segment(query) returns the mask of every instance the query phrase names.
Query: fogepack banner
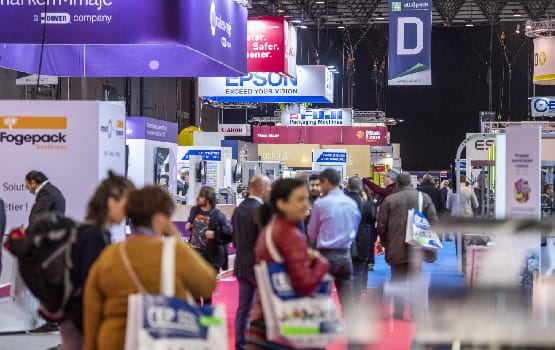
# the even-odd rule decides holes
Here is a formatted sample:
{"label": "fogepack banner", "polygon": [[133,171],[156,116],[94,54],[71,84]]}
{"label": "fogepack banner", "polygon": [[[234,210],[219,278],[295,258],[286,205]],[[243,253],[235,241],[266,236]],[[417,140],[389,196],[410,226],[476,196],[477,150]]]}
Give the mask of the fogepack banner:
{"label": "fogepack banner", "polygon": [[[0,47],[0,66],[31,73],[37,73],[41,47],[41,34],[45,25],[47,35],[41,74],[64,76],[110,76],[114,77],[141,76],[232,76],[246,74],[246,33],[247,9],[233,0],[186,0],[164,1],[108,0],[0,0],[0,43],[8,44]],[[27,28],[22,31],[15,28]]]}
{"label": "fogepack banner", "polygon": [[268,17],[249,18],[247,25],[247,63],[249,72],[271,72],[292,77],[296,77],[296,62],[297,40],[296,31],[294,27],[289,24],[285,17],[279,16],[266,16]]}
{"label": "fogepack banner", "polygon": [[[35,199],[25,188],[24,176],[31,170],[41,170],[54,185],[58,187],[66,198],[66,215],[78,220],[83,220],[88,202],[99,182],[106,177],[109,169],[122,176],[125,171],[125,105],[106,102],[80,101],[0,101],[0,160],[5,166],[2,171],[2,184],[0,196],[6,203],[7,225],[8,229],[21,225],[27,226],[30,211]],[[124,233],[117,230],[111,232],[118,237]]]}
{"label": "fogepack banner", "polygon": [[388,81],[388,85],[431,85],[431,40],[432,18],[432,0],[421,0],[417,1],[407,0],[389,0],[389,61],[388,70],[389,74]]}
{"label": "fogepack banner", "polygon": [[555,97],[530,97],[531,117],[555,117]]}
{"label": "fogepack banner", "polygon": [[290,113],[287,111],[281,111],[281,123],[285,126],[351,126],[352,124],[353,114],[352,109],[308,109],[304,110],[301,110],[300,113]]}
{"label": "fogepack banner", "polygon": [[534,84],[549,85],[555,84],[555,37],[547,37],[543,38],[534,38],[534,67],[533,80]]}
{"label": "fogepack banner", "polygon": [[240,77],[215,77],[199,78],[199,96],[218,102],[249,102],[272,103],[332,103],[334,91],[332,74],[324,65],[308,65],[304,66],[297,66],[297,78],[284,77],[278,74],[269,72],[261,73],[250,73],[246,76]]}
{"label": "fogepack banner", "polygon": [[253,142],[259,144],[265,143],[272,144],[292,144],[296,143],[315,144],[332,144],[355,145],[382,146],[387,144],[387,127],[367,127],[313,126],[309,127],[303,126],[255,126],[253,129]]}
{"label": "fogepack banner", "polygon": [[541,191],[541,184],[540,180],[541,168],[541,126],[533,125],[525,125],[523,126],[514,126],[506,128],[506,211],[505,213],[506,217],[526,217],[539,219],[541,215],[541,205],[540,201]]}
{"label": "fogepack banner", "polygon": [[128,152],[127,176],[137,187],[141,187],[147,184],[158,184],[172,194],[177,192],[177,124],[169,122],[146,117],[133,116],[126,119],[126,129]]}

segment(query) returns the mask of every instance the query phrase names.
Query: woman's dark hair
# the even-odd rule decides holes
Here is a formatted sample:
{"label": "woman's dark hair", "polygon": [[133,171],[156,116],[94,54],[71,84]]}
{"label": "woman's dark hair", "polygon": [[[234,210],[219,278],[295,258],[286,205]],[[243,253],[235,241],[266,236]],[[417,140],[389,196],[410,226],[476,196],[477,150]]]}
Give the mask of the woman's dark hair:
{"label": "woman's dark hair", "polygon": [[202,197],[206,199],[214,209],[216,206],[216,195],[215,191],[212,187],[206,186],[205,186],[201,188],[197,197]]}
{"label": "woman's dark hair", "polygon": [[300,187],[306,188],[306,182],[298,179],[289,178],[287,179],[281,179],[274,182],[272,188],[270,196],[270,201],[258,208],[256,223],[261,227],[267,226],[274,214],[282,214],[277,207],[278,200],[288,201],[291,194],[294,190]]}
{"label": "woman's dark hair", "polygon": [[86,220],[91,221],[96,225],[101,226],[105,224],[108,212],[108,207],[107,202],[109,198],[113,198],[116,200],[120,200],[128,190],[134,189],[136,187],[131,182],[124,177],[114,174],[111,170],[108,173],[108,178],[104,179],[97,188],[88,205]]}
{"label": "woman's dark hair", "polygon": [[126,207],[126,211],[132,225],[136,227],[151,227],[152,225],[151,219],[154,214],[160,213],[170,217],[174,209],[174,203],[168,192],[158,185],[150,185],[138,190],[131,190],[129,193]]}
{"label": "woman's dark hair", "polygon": [[39,185],[48,180],[48,179],[45,175],[45,174],[39,171],[33,170],[26,174],[25,179],[28,182],[34,181]]}

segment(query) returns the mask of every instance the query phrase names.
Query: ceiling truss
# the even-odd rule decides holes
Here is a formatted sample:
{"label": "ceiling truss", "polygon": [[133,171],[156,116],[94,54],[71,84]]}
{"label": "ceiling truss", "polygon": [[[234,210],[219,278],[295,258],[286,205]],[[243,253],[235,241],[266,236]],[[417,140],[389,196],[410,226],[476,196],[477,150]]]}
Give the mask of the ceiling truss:
{"label": "ceiling truss", "polygon": [[[309,27],[322,27],[326,28],[343,27],[367,27],[371,24],[388,23],[388,8],[389,0],[326,0],[322,1],[314,0],[251,0],[249,11],[251,17],[270,15],[282,15],[294,19],[301,20],[303,24]],[[434,25],[445,25],[454,26],[472,23],[478,25],[505,22],[523,23],[528,19],[537,20],[550,18],[554,17],[555,0],[432,0],[433,6],[432,20]]]}

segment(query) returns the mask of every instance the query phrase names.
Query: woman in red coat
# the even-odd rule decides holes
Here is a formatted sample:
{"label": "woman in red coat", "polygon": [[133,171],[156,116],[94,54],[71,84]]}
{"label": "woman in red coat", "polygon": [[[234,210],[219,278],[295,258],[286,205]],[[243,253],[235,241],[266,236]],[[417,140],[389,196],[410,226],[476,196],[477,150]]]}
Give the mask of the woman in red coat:
{"label": "woman in red coat", "polygon": [[[261,261],[273,262],[265,242],[265,236],[266,230],[271,229],[271,237],[279,253],[283,258],[286,269],[293,287],[299,295],[304,296],[311,294],[321,282],[328,269],[328,261],[319,255],[317,251],[308,249],[306,239],[298,228],[299,222],[303,220],[309,207],[309,194],[305,182],[297,179],[283,179],[275,182],[270,195],[270,203],[261,207],[259,213],[259,224],[264,227],[258,238],[255,248],[255,261],[258,265]],[[265,330],[264,317],[259,297],[257,297],[252,316],[248,342],[248,349],[290,349],[279,345],[268,342],[265,336]],[[272,225],[268,225],[272,219],[274,220]]]}

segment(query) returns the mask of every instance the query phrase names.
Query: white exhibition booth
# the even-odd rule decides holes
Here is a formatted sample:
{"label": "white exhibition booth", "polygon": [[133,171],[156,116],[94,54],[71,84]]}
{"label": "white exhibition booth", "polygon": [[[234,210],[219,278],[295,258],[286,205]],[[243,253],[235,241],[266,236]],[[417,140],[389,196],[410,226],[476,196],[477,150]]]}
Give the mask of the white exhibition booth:
{"label": "white exhibition booth", "polygon": [[[29,213],[35,198],[26,190],[24,177],[31,170],[41,170],[54,185],[58,187],[66,198],[66,215],[80,221],[85,217],[88,201],[100,181],[107,176],[108,169],[123,175],[125,171],[125,106],[120,103],[85,101],[9,101],[0,101],[0,161],[3,165],[0,197],[5,201],[8,230],[21,225],[27,226]],[[36,303],[31,296],[24,292],[23,283],[16,278],[14,260],[8,252],[4,251],[2,255],[3,268],[0,278],[0,288],[10,296],[0,300],[0,332],[20,331],[32,328],[37,312]],[[122,239],[125,233],[123,225],[112,230],[114,240]]]}
{"label": "white exhibition booth", "polygon": [[138,187],[142,187],[149,184],[156,184],[166,189],[169,193],[174,194],[177,192],[176,186],[177,182],[177,124],[173,123],[146,117],[128,117],[126,120],[126,143],[128,155],[127,166],[127,177]]}
{"label": "white exhibition booth", "polygon": [[189,188],[186,201],[190,206],[195,204],[196,197],[201,186],[210,186],[216,189],[227,188],[232,185],[232,148],[228,147],[208,146],[177,146],[177,165],[179,173],[185,170],[189,170]]}

